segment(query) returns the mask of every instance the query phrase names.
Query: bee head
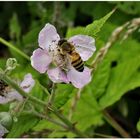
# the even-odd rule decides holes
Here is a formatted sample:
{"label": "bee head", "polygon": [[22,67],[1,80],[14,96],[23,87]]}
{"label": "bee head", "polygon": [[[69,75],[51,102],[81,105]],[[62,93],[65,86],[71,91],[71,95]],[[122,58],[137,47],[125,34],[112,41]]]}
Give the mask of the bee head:
{"label": "bee head", "polygon": [[72,51],[72,45],[68,42],[66,41],[68,40],[62,39],[58,42],[58,44],[63,51],[69,53]]}

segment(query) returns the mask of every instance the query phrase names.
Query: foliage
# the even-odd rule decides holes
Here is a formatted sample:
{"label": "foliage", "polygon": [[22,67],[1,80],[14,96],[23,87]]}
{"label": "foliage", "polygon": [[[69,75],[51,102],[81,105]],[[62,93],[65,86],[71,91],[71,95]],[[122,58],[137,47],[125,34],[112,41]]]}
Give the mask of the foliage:
{"label": "foliage", "polygon": [[[1,13],[0,28],[0,36],[12,44],[15,49],[13,49],[1,41],[0,48],[1,46],[0,59],[0,68],[6,69],[6,60],[9,58],[16,58],[17,61],[16,68],[10,72],[9,77],[16,82],[22,81],[25,74],[32,73],[36,83],[29,95],[38,99],[44,102],[47,106],[42,106],[37,103],[32,101],[27,97],[24,103],[20,106],[19,111],[11,109],[11,103],[0,106],[0,112],[9,112],[13,120],[12,126],[9,130],[9,133],[4,135],[4,137],[11,138],[20,138],[25,136],[29,137],[52,138],[75,138],[80,136],[75,133],[74,128],[85,134],[89,135],[91,137],[103,137],[101,136],[96,136],[96,133],[100,133],[107,136],[110,135],[119,137],[123,137],[127,136],[121,135],[120,130],[117,130],[112,124],[112,119],[109,124],[103,111],[107,111],[120,126],[124,130],[132,137],[139,137],[140,129],[139,99],[140,83],[140,44],[140,34],[139,29],[137,30],[124,41],[117,39],[109,50],[104,58],[97,66],[97,67],[93,73],[91,82],[83,88],[79,98],[78,95],[78,89],[76,89],[70,84],[64,84],[62,83],[56,84],[54,89],[55,95],[52,105],[53,109],[59,111],[56,113],[51,110],[47,109],[48,104],[52,90],[52,83],[46,74],[40,74],[32,68],[29,59],[33,52],[38,46],[38,33],[47,22],[54,24],[63,38],[68,38],[74,35],[81,34],[89,35],[95,38],[97,50],[86,64],[91,65],[101,47],[105,45],[114,29],[120,26],[126,22],[140,16],[139,2],[33,2],[0,2]],[[61,127],[66,124],[74,126],[69,128]],[[54,124],[48,118],[60,123],[60,125]],[[58,118],[57,113],[63,115]],[[64,117],[68,119],[66,123]],[[17,8],[20,4],[21,8]],[[15,106],[18,105],[16,101]],[[28,56],[22,55],[22,53]]]}
{"label": "foliage", "polygon": [[29,131],[33,126],[37,123],[38,119],[31,115],[24,115],[20,117],[19,117],[17,122],[14,122],[14,123],[9,134],[6,136],[9,138],[17,138],[21,136],[21,134],[22,134]]}

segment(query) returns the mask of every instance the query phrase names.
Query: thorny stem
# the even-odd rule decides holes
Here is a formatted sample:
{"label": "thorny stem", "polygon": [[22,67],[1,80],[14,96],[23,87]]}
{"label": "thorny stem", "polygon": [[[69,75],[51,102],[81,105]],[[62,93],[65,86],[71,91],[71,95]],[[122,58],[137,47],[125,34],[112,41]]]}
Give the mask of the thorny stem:
{"label": "thorny stem", "polygon": [[[35,97],[29,94],[28,94],[22,90],[19,86],[6,75],[4,74],[3,70],[0,69],[0,79],[4,80],[5,82],[11,86],[19,93],[30,100],[34,102],[40,104],[38,105],[46,106],[46,102],[43,101],[38,99]],[[84,133],[80,131],[75,128],[74,124],[73,124],[66,118],[61,114],[60,113],[55,107],[51,106],[52,107],[48,106],[48,110],[57,116],[61,121],[67,125],[68,129],[77,135],[77,136],[81,137],[85,138],[83,137],[88,137],[88,136],[84,134]]]}
{"label": "thorny stem", "polygon": [[62,127],[66,129],[68,129],[68,127],[64,124],[55,120],[52,119],[47,116],[37,112],[37,111],[34,110],[36,109],[32,109],[31,113],[32,113],[38,117],[41,118],[45,119],[53,123]]}
{"label": "thorny stem", "polygon": [[52,83],[51,94],[49,99],[48,104],[49,105],[51,106],[53,103],[55,95],[55,90],[56,84],[54,83]]}
{"label": "thorny stem", "polygon": [[71,107],[69,113],[69,117],[67,117],[71,120],[74,110],[75,111],[77,103],[80,98],[82,89],[79,89],[75,96],[74,97],[73,102],[72,100]]}
{"label": "thorny stem", "polygon": [[23,110],[25,106],[26,102],[27,104],[28,98],[26,98],[22,103],[21,101],[21,106],[18,107],[20,107],[18,113],[17,111],[17,116],[19,116]]}
{"label": "thorny stem", "polygon": [[126,138],[130,138],[131,136],[118,124],[110,115],[105,109],[103,112],[103,115],[105,116],[103,116],[108,123],[116,130],[117,130],[117,131],[122,137]]}
{"label": "thorny stem", "polygon": [[6,46],[10,48],[16,52],[29,61],[30,61],[29,55],[28,57],[25,53],[24,53],[18,49],[13,45],[2,38],[0,36],[0,42]]}
{"label": "thorny stem", "polygon": [[67,119],[62,115],[53,107],[54,110],[51,110],[56,116],[66,124],[67,124],[68,127],[69,125],[69,130],[71,130],[71,131],[79,136],[81,137],[79,138],[86,138],[90,137],[84,134],[84,133],[80,131],[75,128],[74,124],[73,124]]}
{"label": "thorny stem", "polygon": [[93,132],[94,136],[99,136],[105,138],[116,138],[118,137],[114,136],[103,134],[98,133],[94,133]]}
{"label": "thorny stem", "polygon": [[19,116],[21,112],[24,108],[25,104],[27,100],[26,98],[26,100],[19,102],[16,106],[12,111],[13,115],[18,116]]}
{"label": "thorny stem", "polygon": [[52,83],[51,92],[50,96],[49,94],[49,99],[47,105],[46,110],[45,114],[46,113],[47,116],[48,114],[48,110],[49,112],[48,108],[49,106],[50,108],[53,103],[55,95],[55,88],[56,84],[54,83]]}
{"label": "thorny stem", "polygon": [[39,84],[44,92],[49,96],[50,96],[50,94],[47,88],[45,88],[41,83],[40,85],[40,81]]}

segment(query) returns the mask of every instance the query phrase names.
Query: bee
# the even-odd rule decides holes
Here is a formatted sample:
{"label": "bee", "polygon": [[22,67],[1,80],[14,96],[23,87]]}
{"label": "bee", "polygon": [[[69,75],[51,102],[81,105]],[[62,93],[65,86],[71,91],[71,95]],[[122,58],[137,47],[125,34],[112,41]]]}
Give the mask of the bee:
{"label": "bee", "polygon": [[0,95],[2,95],[3,97],[3,95],[7,90],[8,85],[2,80],[0,80]]}
{"label": "bee", "polygon": [[72,66],[79,72],[83,72],[84,68],[84,64],[83,60],[82,60],[80,55],[76,52],[74,45],[73,45],[70,43],[66,41],[68,40],[62,39],[58,42],[59,50],[59,52],[63,55],[65,56],[68,55]]}

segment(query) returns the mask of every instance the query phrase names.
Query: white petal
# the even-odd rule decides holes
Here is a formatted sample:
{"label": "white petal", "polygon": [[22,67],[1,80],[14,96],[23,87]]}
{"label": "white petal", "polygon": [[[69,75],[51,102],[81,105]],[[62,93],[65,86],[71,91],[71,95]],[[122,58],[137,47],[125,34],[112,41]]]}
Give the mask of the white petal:
{"label": "white petal", "polygon": [[38,43],[39,41],[39,46],[44,49],[48,50],[50,46],[54,43],[57,44],[60,39],[60,38],[57,32],[55,27],[52,25],[48,23],[49,24],[46,24],[44,28],[40,31],[39,36]]}
{"label": "white petal", "polygon": [[5,94],[5,96],[0,96],[0,104],[5,104],[12,101],[16,100],[19,101],[23,101],[23,97],[16,91],[12,91],[10,92]]}
{"label": "white petal", "polygon": [[47,72],[50,79],[55,83],[59,83],[64,82],[65,83],[69,83],[69,82],[67,78],[66,73],[61,70],[61,69],[57,67],[57,68],[50,69],[49,68]]}
{"label": "white petal", "polygon": [[0,104],[5,104],[9,102],[9,99],[3,96],[0,96]]}
{"label": "white petal", "polygon": [[20,86],[24,91],[28,93],[29,92],[30,92],[33,87],[35,83],[34,79],[33,79],[31,74],[29,73],[24,76],[24,80],[21,82]]}
{"label": "white petal", "polygon": [[92,56],[96,49],[95,44],[95,39],[89,36],[85,35],[76,35],[72,37],[68,40],[70,42],[75,46],[76,50],[80,55],[83,61],[86,61],[87,60]]}
{"label": "white petal", "polygon": [[67,73],[67,77],[70,82],[77,88],[82,88],[83,87],[91,81],[91,70],[89,68],[85,67],[84,66],[84,71],[83,72],[79,72],[72,67],[71,68]]}
{"label": "white petal", "polygon": [[49,56],[47,51],[45,50],[43,50],[39,48],[34,51],[32,56],[31,57],[31,64],[33,67],[34,68],[41,73],[45,73],[48,68],[48,67],[52,60],[50,56]]}
{"label": "white petal", "polygon": [[21,95],[16,91],[12,91],[8,93],[6,97],[8,99],[10,100],[8,101],[14,101],[15,100],[19,101],[23,101],[23,99],[22,95]]}
{"label": "white petal", "polygon": [[9,132],[4,126],[0,124],[0,137],[1,139],[3,135],[4,137],[4,134]]}

